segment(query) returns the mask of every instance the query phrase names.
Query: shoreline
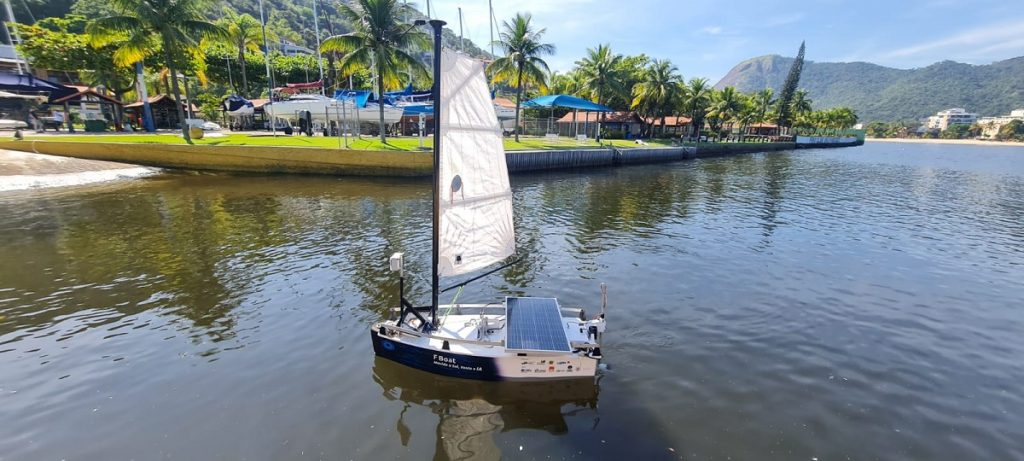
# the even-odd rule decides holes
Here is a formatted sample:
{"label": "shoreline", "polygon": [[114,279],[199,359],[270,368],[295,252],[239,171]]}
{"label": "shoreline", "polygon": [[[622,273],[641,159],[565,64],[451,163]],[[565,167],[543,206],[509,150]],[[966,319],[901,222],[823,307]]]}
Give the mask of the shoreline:
{"label": "shoreline", "polygon": [[873,138],[867,137],[864,142],[882,142],[912,144],[935,144],[958,145],[995,146],[1024,147],[1024,142],[1002,141],[992,141],[972,139],[936,139],[914,138]]}

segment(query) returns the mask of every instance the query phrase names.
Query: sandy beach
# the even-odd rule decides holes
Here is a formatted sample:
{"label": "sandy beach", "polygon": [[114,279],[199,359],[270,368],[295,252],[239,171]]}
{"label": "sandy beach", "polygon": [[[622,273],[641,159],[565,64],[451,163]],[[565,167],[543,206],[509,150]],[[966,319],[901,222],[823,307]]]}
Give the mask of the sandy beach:
{"label": "sandy beach", "polygon": [[113,162],[86,160],[4,150],[0,150],[0,191],[7,191],[42,188],[72,186],[139,177],[155,174],[157,169]]}
{"label": "sandy beach", "polygon": [[996,146],[1005,146],[1020,147],[1024,148],[1024,143],[1020,142],[998,141],[991,141],[971,139],[961,139],[957,140],[947,139],[902,138],[866,138],[866,142],[908,143],[909,144],[938,144],[961,145]]}

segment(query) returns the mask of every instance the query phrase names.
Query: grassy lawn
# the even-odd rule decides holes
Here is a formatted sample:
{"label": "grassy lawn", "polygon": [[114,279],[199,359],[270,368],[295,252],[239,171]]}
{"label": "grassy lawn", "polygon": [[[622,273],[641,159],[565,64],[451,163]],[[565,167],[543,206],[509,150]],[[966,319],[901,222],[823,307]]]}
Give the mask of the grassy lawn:
{"label": "grassy lawn", "polygon": [[[344,147],[337,137],[273,136],[269,134],[263,135],[232,134],[195,140],[196,145],[255,146],[276,146],[299,147],[334,148]],[[29,140],[72,142],[105,142],[155,144],[184,144],[184,140],[178,136],[170,134],[119,134],[115,135],[67,135],[45,136],[25,136]],[[510,138],[504,140],[505,150],[536,150],[599,147],[598,143],[592,140],[581,142],[568,138],[561,138],[555,141],[544,138],[521,137],[518,143]],[[355,150],[382,150],[413,151],[419,148],[419,139],[409,137],[389,138],[387,143],[381,143],[377,137],[364,136],[360,139],[349,139],[348,148]],[[669,140],[648,140],[646,146],[641,146],[630,140],[605,140],[603,144],[623,148],[652,147],[663,147],[672,146]],[[426,148],[432,147],[432,139],[428,138],[423,140]]]}

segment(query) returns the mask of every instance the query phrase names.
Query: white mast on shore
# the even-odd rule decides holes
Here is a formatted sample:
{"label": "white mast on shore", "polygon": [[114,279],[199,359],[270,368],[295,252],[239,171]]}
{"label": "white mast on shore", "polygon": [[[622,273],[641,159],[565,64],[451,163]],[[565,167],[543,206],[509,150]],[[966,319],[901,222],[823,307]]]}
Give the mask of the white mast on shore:
{"label": "white mast on shore", "polygon": [[[265,64],[268,82],[268,105],[272,104],[273,100],[273,85],[271,68],[270,63],[270,51],[266,30],[266,23],[264,13],[263,0],[259,0],[259,9],[261,25],[263,37],[265,56]],[[272,134],[276,137],[276,124],[273,115],[269,120],[272,130]],[[266,104],[264,108],[266,116]]]}
{"label": "white mast on shore", "polygon": [[490,50],[491,58],[494,59],[494,19],[493,4],[492,0],[488,0],[489,6],[489,20],[490,42]]}
{"label": "white mast on shore", "polygon": [[320,51],[321,42],[320,31],[318,21],[317,3],[321,0],[313,0],[314,25],[315,25],[317,61],[320,75],[321,91],[322,95],[326,95],[325,91],[324,73],[321,50]]}
{"label": "white mast on shore", "polygon": [[463,25],[463,21],[462,8],[458,6],[459,24],[460,33],[459,36],[460,40],[459,47],[459,51],[464,51]]}

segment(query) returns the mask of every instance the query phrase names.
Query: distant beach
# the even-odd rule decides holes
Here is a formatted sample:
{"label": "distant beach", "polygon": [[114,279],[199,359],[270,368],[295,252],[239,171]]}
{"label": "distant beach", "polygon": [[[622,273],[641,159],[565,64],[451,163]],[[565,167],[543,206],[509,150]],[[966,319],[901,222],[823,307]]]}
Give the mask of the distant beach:
{"label": "distant beach", "polygon": [[113,162],[86,160],[4,150],[0,150],[0,192],[7,191],[80,185],[146,176],[156,173],[157,169]]}
{"label": "distant beach", "polygon": [[997,146],[1007,146],[1020,147],[1024,148],[1024,143],[1020,142],[998,141],[991,141],[971,139],[937,139],[915,138],[872,138],[868,137],[865,142],[913,143],[914,144],[939,144],[962,145]]}

